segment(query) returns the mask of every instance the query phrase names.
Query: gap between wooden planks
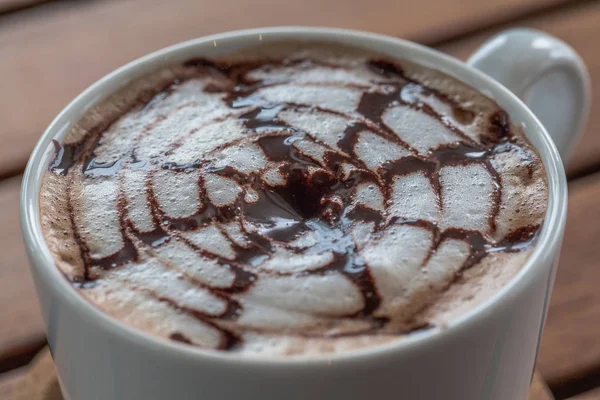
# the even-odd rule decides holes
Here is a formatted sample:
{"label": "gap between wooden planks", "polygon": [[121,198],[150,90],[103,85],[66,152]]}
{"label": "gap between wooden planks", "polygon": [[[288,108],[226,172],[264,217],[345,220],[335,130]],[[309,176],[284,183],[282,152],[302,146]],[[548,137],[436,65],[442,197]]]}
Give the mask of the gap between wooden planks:
{"label": "gap between wooden planks", "polygon": [[581,394],[570,399],[568,400],[600,400],[600,389],[597,389]]}
{"label": "gap between wooden planks", "polygon": [[6,13],[34,6],[48,1],[53,1],[51,0],[0,0],[0,14]]}
{"label": "gap between wooden planks", "polygon": [[213,1],[175,0],[168,2],[160,0],[135,1],[125,0],[85,3],[52,3],[3,18],[0,23],[0,75],[3,79],[0,101],[0,139],[0,177],[20,173],[30,152],[40,134],[56,114],[83,89],[113,69],[146,53],[177,42],[213,33],[242,28],[282,25],[319,25],[359,29],[403,37],[428,43],[447,39],[451,36],[505,21],[532,11],[567,3],[567,0],[424,0],[417,2],[390,0],[335,0],[327,1],[227,0]]}
{"label": "gap between wooden planks", "polygon": [[[26,371],[19,371],[18,375],[9,377],[4,384],[0,379],[0,395],[6,395],[2,398],[13,400],[63,400],[56,377],[53,363],[49,351],[46,349],[39,354]],[[532,383],[531,390],[528,400],[553,400],[553,397],[543,381],[542,377],[536,374]]]}

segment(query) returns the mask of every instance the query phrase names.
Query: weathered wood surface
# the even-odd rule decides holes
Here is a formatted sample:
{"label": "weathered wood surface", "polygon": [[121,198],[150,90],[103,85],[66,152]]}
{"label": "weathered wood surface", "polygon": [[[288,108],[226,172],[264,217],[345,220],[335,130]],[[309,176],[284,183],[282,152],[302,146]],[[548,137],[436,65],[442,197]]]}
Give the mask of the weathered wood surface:
{"label": "weathered wood surface", "polygon": [[52,3],[0,19],[0,75],[3,79],[0,101],[0,139],[0,176],[21,172],[36,140],[55,115],[80,92],[96,80],[117,67],[149,52],[177,42],[213,33],[242,28],[283,25],[319,25],[367,30],[430,43],[507,20],[531,11],[563,4],[566,0],[426,0],[410,2],[392,0],[348,1],[338,0],[328,1],[226,0],[214,1],[176,0],[172,1],[148,0],[141,3],[134,0]]}
{"label": "weathered wood surface", "polygon": [[[427,0],[407,5],[393,0],[319,2],[315,0],[281,3],[274,0],[202,2],[190,0],[163,1],[149,0],[141,8],[135,0],[105,1],[90,2],[55,2],[0,16],[0,85],[3,94],[0,99],[0,178],[12,176],[22,171],[31,148],[45,127],[63,106],[88,85],[116,67],[148,52],[182,40],[231,29],[289,24],[334,26],[374,31],[439,45],[441,49],[463,59],[495,32],[510,26],[529,26],[547,31],[566,40],[582,55],[591,72],[594,97],[590,122],[583,140],[568,167],[570,176],[577,177],[600,170],[600,49],[597,44],[600,31],[600,1],[530,0],[460,0]],[[571,183],[568,226],[557,280],[538,363],[539,370],[552,387],[565,385],[600,369],[600,296],[597,288],[600,279],[600,173]],[[44,337],[36,300],[21,239],[18,218],[19,177],[0,180],[0,283],[0,304],[11,305],[0,309],[0,373],[27,362],[43,345]],[[0,375],[0,400],[14,387],[20,371]],[[591,390],[576,400],[600,399],[600,392]],[[51,379],[42,381],[38,376],[32,382],[46,382],[51,393],[58,394]],[[47,356],[33,366],[28,376],[42,364],[51,371]],[[0,14],[8,9],[5,1],[0,0]],[[20,391],[27,385],[19,382]],[[236,13],[230,12],[235,2]],[[11,0],[24,4],[27,0]],[[133,14],[137,23],[130,23]]]}
{"label": "weathered wood surface", "polygon": [[44,334],[39,313],[37,300],[30,275],[29,267],[22,242],[19,220],[19,202],[20,176],[8,180],[0,181],[0,235],[1,250],[0,255],[0,313],[0,373],[28,361],[31,356],[37,352],[44,342]]}

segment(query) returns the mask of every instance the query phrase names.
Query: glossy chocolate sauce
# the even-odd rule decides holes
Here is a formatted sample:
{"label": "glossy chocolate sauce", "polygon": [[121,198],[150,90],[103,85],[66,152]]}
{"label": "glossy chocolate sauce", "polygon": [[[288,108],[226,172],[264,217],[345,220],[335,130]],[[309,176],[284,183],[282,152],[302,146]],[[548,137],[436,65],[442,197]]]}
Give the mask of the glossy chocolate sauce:
{"label": "glossy chocolate sauce", "polygon": [[[128,201],[121,186],[116,209],[122,241],[121,250],[102,258],[93,257],[79,229],[71,199],[66,199],[73,236],[83,263],[83,273],[68,278],[82,291],[95,289],[106,271],[121,269],[141,261],[141,252],[158,249],[174,240],[181,242],[200,256],[214,261],[233,272],[234,277],[229,287],[213,287],[184,272],[183,279],[223,301],[226,306],[222,313],[210,314],[143,287],[131,288],[221,332],[220,350],[235,350],[244,346],[244,334],[251,328],[236,329],[235,323],[244,313],[243,295],[265,276],[342,275],[360,291],[363,306],[359,310],[326,318],[365,321],[363,328],[349,332],[312,333],[310,329],[290,333],[300,337],[345,337],[357,335],[399,335],[435,326],[426,321],[398,325],[390,323],[391,316],[378,313],[384,301],[370,267],[350,233],[357,223],[372,224],[371,240],[376,240],[392,226],[406,225],[431,232],[432,241],[421,264],[424,269],[443,243],[451,239],[466,243],[470,252],[448,285],[490,254],[518,252],[529,249],[534,243],[542,221],[516,228],[500,239],[494,239],[502,203],[503,179],[492,163],[492,157],[505,152],[518,153],[532,176],[532,151],[521,136],[515,134],[507,114],[499,109],[489,116],[480,140],[474,140],[448,118],[418,97],[411,97],[410,92],[433,97],[450,108],[452,119],[468,125],[474,121],[477,112],[463,106],[450,95],[428,86],[405,73],[400,65],[388,60],[374,59],[365,61],[366,69],[373,74],[372,88],[363,91],[354,114],[350,115],[323,106],[269,101],[261,96],[261,90],[288,82],[252,78],[250,72],[284,67],[305,70],[322,67],[334,70],[343,67],[319,59],[269,60],[235,63],[196,58],[183,64],[189,80],[215,75],[221,78],[204,86],[203,91],[220,97],[241,122],[248,140],[260,148],[267,162],[277,166],[285,184],[272,185],[263,180],[262,171],[243,172],[231,166],[216,166],[211,159],[200,154],[194,161],[180,163],[169,160],[171,154],[187,142],[185,137],[169,144],[163,157],[146,159],[140,157],[135,146],[117,160],[102,162],[95,158],[107,127],[90,133],[77,142],[63,145],[55,141],[56,155],[49,168],[52,173],[66,178],[76,173],[85,180],[118,178],[132,167],[147,171],[145,195],[154,230],[140,231],[132,222],[128,212]],[[386,207],[380,210],[352,201],[360,185],[370,184],[380,189],[386,205],[392,201],[395,178],[416,174],[424,175],[435,193],[437,205],[443,212],[445,190],[439,172],[446,167],[481,165],[493,182],[489,199],[488,228],[485,232],[440,226],[436,221],[390,216]],[[442,144],[420,153],[384,123],[384,114],[392,107],[408,107],[434,118],[459,139],[454,142]],[[172,217],[163,210],[151,182],[160,170],[175,174],[198,174],[197,186],[202,205],[194,214],[186,217]],[[308,132],[285,121],[280,114],[291,111],[299,114],[315,112],[349,120],[345,130],[338,135],[336,147],[327,146],[322,160],[308,155],[295,146],[302,140],[323,144]],[[376,170],[369,169],[356,152],[361,133],[365,130],[407,150],[409,155],[382,163]],[[316,268],[298,272],[260,269],[262,264],[273,257],[279,247],[296,254],[331,254],[331,261]],[[218,255],[194,243],[186,234],[208,226],[217,226],[235,253],[234,259]],[[243,189],[232,204],[216,205],[210,201],[205,182],[207,174],[214,174],[234,182]],[[123,113],[143,113],[172,96],[186,81],[178,79],[150,96],[146,92]],[[221,226],[241,222],[245,243],[233,240]],[[187,344],[203,346],[183,332],[175,331],[168,336],[171,340]],[[294,241],[309,233],[317,239],[308,249],[293,245]],[[244,195],[250,190],[257,197],[249,202]]]}

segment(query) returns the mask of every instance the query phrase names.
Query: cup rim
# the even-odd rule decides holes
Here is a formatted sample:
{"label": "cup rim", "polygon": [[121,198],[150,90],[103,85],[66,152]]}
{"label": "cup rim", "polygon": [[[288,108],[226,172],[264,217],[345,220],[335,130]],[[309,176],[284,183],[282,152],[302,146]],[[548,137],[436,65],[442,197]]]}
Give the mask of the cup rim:
{"label": "cup rim", "polygon": [[[22,232],[31,267],[53,286],[53,291],[72,306],[80,309],[89,320],[134,345],[145,346],[153,351],[171,353],[176,356],[203,361],[243,364],[267,367],[272,365],[301,366],[326,362],[347,362],[385,355],[416,351],[448,336],[469,328],[478,318],[493,312],[509,294],[523,288],[534,272],[535,268],[550,260],[551,252],[546,250],[560,244],[564,230],[567,201],[567,188],[565,172],[556,146],[541,123],[523,102],[499,82],[457,59],[439,51],[410,41],[385,35],[355,30],[321,27],[284,26],[231,31],[185,41],[156,51],[130,62],[106,75],[84,90],[61,111],[40,137],[30,157],[22,179],[20,210]],[[119,80],[127,72],[165,60],[173,53],[189,51],[188,59],[198,55],[193,49],[206,43],[235,39],[241,39],[278,34],[277,39],[347,43],[358,41],[383,44],[402,54],[402,58],[442,71],[465,83],[495,100],[505,109],[508,104],[512,105],[511,119],[518,114],[527,138],[536,137],[538,143],[534,146],[539,152],[547,174],[549,196],[546,215],[537,243],[527,261],[515,276],[495,294],[453,320],[444,328],[435,328],[411,334],[388,343],[344,352],[278,357],[239,354],[203,349],[176,343],[128,325],[102,310],[87,300],[72,287],[55,264],[42,234],[38,207],[40,179],[47,166],[41,162],[47,155],[52,139],[66,132],[77,119],[71,121],[67,115],[73,109],[79,109],[79,116],[106,96],[98,94],[106,85]]]}

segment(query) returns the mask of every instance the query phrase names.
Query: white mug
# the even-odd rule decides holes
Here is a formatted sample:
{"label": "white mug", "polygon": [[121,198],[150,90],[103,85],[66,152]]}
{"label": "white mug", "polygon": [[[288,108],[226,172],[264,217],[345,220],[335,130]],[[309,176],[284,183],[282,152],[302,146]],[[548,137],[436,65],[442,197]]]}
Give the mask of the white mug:
{"label": "white mug", "polygon": [[[67,106],[45,131],[31,155],[23,180],[21,203],[22,229],[51,349],[65,400],[162,400],[166,399],[203,400],[298,400],[313,399],[336,400],[383,399],[436,400],[523,400],[527,397],[564,231],[567,207],[567,185],[561,157],[568,154],[586,118],[589,102],[589,84],[586,69],[579,57],[568,45],[546,34],[531,30],[510,30],[493,38],[477,51],[466,64],[435,50],[404,40],[370,33],[322,28],[283,27],[230,32],[178,44],[143,57],[113,72],[92,85]],[[236,356],[226,352],[211,352],[163,340],[133,329],[99,310],[76,292],[54,264],[41,232],[38,205],[40,182],[52,156],[52,138],[61,141],[70,128],[89,108],[132,79],[163,66],[200,56],[217,56],[257,44],[278,40],[299,41],[325,41],[362,47],[437,69],[466,83],[495,100],[525,132],[540,154],[547,172],[549,195],[547,214],[536,247],[526,264],[514,278],[494,296],[445,327],[428,330],[382,346],[333,355],[272,359]]]}

